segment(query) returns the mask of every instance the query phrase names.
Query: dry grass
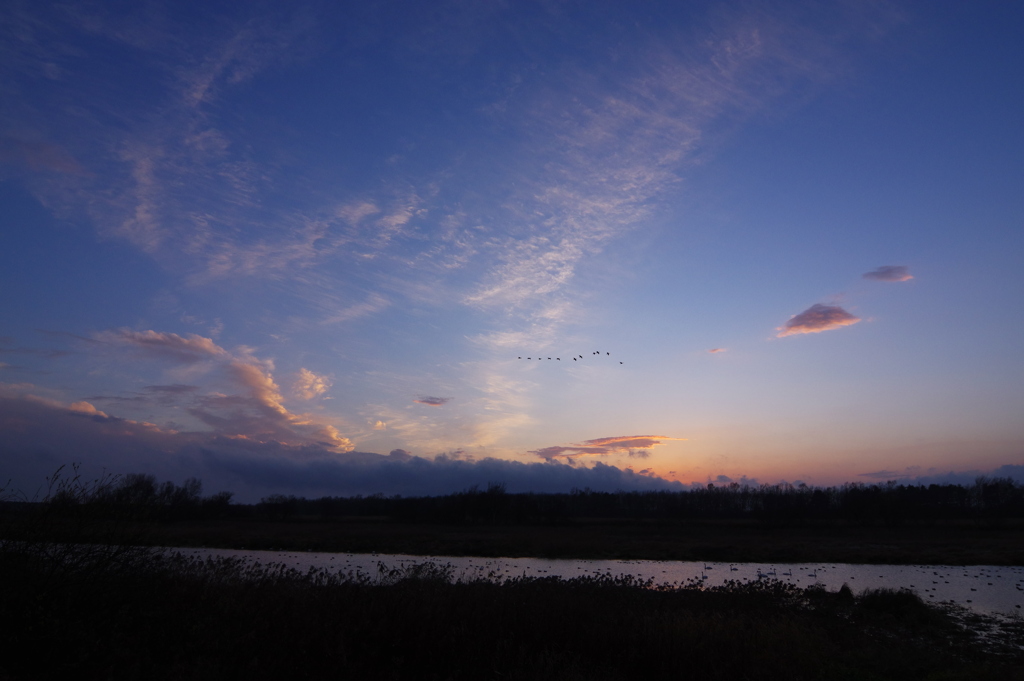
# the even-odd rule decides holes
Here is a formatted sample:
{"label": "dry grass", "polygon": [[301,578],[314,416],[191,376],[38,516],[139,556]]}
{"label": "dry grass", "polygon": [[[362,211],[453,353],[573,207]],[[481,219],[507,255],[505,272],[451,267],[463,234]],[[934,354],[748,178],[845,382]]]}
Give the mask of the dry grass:
{"label": "dry grass", "polygon": [[1024,679],[1021,653],[988,650],[952,617],[905,592],[839,593],[799,589],[777,582],[662,588],[630,578],[522,578],[499,584],[484,581],[454,583],[448,568],[430,564],[366,576],[252,567],[227,559],[200,561],[154,553],[126,567],[108,559],[80,561],[75,570],[43,569],[53,556],[21,553],[8,545],[0,553],[0,579],[19,588],[0,591],[0,678],[209,679],[349,678],[372,679],[843,679]]}

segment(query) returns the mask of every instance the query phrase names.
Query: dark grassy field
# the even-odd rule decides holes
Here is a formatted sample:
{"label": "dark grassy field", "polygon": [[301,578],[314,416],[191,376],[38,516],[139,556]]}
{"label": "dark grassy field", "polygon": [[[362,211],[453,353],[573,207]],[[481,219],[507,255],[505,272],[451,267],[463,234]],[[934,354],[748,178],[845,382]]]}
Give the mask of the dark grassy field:
{"label": "dark grassy field", "polygon": [[909,592],[830,593],[820,590],[801,590],[776,582],[658,589],[630,579],[586,578],[567,580],[526,578],[503,583],[453,583],[447,570],[429,565],[362,578],[250,568],[226,560],[202,562],[127,552],[111,556],[94,547],[77,557],[75,548],[55,557],[49,544],[23,550],[9,546],[0,551],[0,613],[0,678],[11,679],[605,679],[746,679],[1003,680],[1024,679],[1021,624],[1001,628],[1001,638],[983,641],[948,612],[931,607]]}
{"label": "dark grassy field", "polygon": [[379,519],[356,518],[347,520],[323,521],[297,519],[286,522],[235,520],[182,522],[147,526],[144,534],[152,545],[232,548],[394,553],[431,556],[537,557],[615,559],[693,560],[739,562],[831,562],[893,564],[1024,565],[1024,522],[1008,521],[995,526],[967,521],[937,525],[906,525],[899,527],[869,527],[842,524],[778,526],[752,521],[695,521],[683,523],[585,520],[554,525],[506,526],[460,524],[408,524]]}

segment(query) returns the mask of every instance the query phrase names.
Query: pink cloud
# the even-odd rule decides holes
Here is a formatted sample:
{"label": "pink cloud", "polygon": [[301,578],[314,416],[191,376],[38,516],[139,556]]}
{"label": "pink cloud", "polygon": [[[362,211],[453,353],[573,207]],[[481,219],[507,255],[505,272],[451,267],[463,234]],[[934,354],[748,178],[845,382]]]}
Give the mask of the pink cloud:
{"label": "pink cloud", "polygon": [[709,355],[710,354],[715,354],[719,353],[726,352],[726,348],[714,348],[708,350]]}
{"label": "pink cloud", "polygon": [[562,446],[552,446],[528,452],[546,460],[552,461],[560,458],[570,460],[583,456],[604,456],[617,453],[624,453],[632,457],[644,458],[649,455],[651,449],[666,440],[685,440],[685,438],[677,438],[660,435],[637,435],[633,436],[614,436],[583,441],[582,443]]}
{"label": "pink cloud", "polygon": [[854,324],[862,320],[840,307],[815,304],[806,310],[792,317],[783,327],[779,327],[777,337],[782,337],[801,334],[817,333]]}
{"label": "pink cloud", "polygon": [[906,266],[899,266],[888,265],[881,266],[874,270],[863,274],[863,278],[877,281],[888,282],[901,282],[913,279]]}
{"label": "pink cloud", "polygon": [[201,361],[213,358],[225,358],[230,355],[225,349],[217,345],[212,339],[193,334],[179,335],[174,333],[150,331],[132,331],[125,329],[98,334],[99,340],[133,346],[151,355],[173,360],[187,362]]}

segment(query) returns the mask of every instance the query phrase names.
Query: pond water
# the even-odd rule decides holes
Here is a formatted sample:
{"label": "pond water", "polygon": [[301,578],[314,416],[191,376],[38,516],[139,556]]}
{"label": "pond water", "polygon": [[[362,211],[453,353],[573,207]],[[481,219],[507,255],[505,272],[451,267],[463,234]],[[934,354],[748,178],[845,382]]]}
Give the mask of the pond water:
{"label": "pond water", "polygon": [[913,590],[930,603],[952,602],[982,614],[1024,615],[1024,567],[913,565],[887,565],[824,563],[789,564],[735,563],[630,560],[572,560],[529,558],[498,558],[266,551],[176,548],[185,555],[206,556],[231,556],[263,564],[281,564],[304,572],[312,567],[345,572],[359,572],[371,576],[377,575],[380,562],[390,569],[425,562],[451,566],[454,576],[461,580],[487,578],[498,581],[518,576],[571,578],[588,575],[632,575],[642,579],[653,578],[656,584],[681,584],[697,579],[710,586],[720,585],[729,580],[774,579],[803,587],[819,584],[832,591],[837,590],[846,582],[856,594],[868,588],[905,588]]}

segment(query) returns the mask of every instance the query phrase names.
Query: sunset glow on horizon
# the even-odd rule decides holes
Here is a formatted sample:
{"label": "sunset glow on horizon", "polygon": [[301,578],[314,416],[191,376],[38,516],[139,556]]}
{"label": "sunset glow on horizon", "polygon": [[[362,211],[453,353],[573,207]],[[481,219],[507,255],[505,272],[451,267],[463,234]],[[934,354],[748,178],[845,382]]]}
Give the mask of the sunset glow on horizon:
{"label": "sunset glow on horizon", "polygon": [[505,481],[509,492],[680,488],[710,483],[969,481],[981,474],[1024,478],[1024,319],[1024,77],[1024,5],[897,2],[886,3],[646,3],[639,8],[611,2],[423,3],[155,3],[116,9],[106,4],[11,3],[2,11],[0,153],[0,473],[28,493],[63,463],[81,462],[87,472],[143,472],[178,481],[193,476],[248,501],[267,495],[438,494]]}

